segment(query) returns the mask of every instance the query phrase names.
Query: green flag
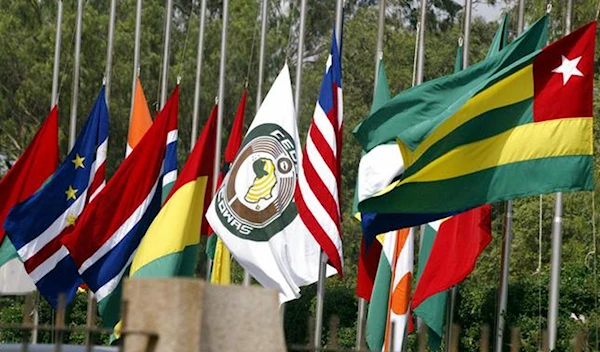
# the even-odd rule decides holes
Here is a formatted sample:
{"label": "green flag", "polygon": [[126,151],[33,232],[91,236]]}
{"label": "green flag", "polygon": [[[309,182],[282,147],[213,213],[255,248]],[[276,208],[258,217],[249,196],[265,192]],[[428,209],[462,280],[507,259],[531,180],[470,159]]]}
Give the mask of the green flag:
{"label": "green flag", "polygon": [[[497,53],[505,47],[507,43],[508,30],[509,22],[509,17],[507,13],[504,17],[502,22],[498,28],[496,32],[491,45],[488,51],[486,58],[488,58],[493,55]],[[455,72],[457,72],[456,67],[455,68]]]}

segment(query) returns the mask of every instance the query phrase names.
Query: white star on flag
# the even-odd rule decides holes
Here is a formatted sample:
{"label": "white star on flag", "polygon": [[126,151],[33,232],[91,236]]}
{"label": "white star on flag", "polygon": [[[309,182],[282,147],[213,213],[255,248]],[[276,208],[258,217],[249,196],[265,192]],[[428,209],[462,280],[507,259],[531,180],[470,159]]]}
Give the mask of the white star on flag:
{"label": "white star on flag", "polygon": [[572,76],[583,76],[582,72],[577,69],[577,66],[582,57],[582,55],[572,60],[567,59],[564,55],[561,55],[562,59],[562,64],[551,72],[558,73],[562,73],[563,77],[563,87],[567,83]]}

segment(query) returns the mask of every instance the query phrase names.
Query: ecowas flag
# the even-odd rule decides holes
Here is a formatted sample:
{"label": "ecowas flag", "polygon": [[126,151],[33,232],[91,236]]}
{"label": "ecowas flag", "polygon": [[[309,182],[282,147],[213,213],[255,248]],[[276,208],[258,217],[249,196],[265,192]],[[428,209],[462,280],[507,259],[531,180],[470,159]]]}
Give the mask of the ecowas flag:
{"label": "ecowas flag", "polygon": [[[300,287],[317,281],[319,263],[320,247],[301,221],[294,201],[294,192],[298,173],[297,168],[301,156],[288,66],[285,65],[275,81],[247,132],[237,156],[221,186],[216,193],[208,210],[206,217],[212,228],[230,250],[235,259],[264,287],[277,289],[280,293],[280,301],[285,302],[299,297]],[[329,267],[328,275],[334,271]]]}

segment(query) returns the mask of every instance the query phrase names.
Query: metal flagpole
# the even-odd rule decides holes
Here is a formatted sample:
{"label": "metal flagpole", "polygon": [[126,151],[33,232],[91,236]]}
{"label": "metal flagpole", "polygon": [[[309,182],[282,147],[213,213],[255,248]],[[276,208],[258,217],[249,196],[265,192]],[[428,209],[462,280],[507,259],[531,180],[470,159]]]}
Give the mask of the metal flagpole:
{"label": "metal flagpole", "polygon": [[[509,271],[512,237],[513,202],[511,200],[506,201],[504,234],[501,258],[501,272],[499,288],[498,305],[496,316],[496,326],[495,351],[501,351],[502,349],[503,337],[505,325],[505,317],[507,309]],[[517,30],[517,36],[522,33],[524,26],[524,0],[519,0]]]}
{"label": "metal flagpole", "polygon": [[73,82],[72,91],[71,111],[69,135],[69,150],[72,149],[75,143],[77,112],[78,95],[79,85],[80,54],[83,10],[83,0],[78,0],[77,5],[76,35],[75,41],[74,62]]}
{"label": "metal flagpole", "polygon": [[[386,7],[385,0],[379,0],[379,7],[378,26],[376,43],[375,64],[373,99],[375,98],[380,60],[382,59],[383,51],[383,39],[385,19],[385,9]],[[355,348],[358,351],[363,349],[364,345],[364,333],[367,311],[367,301],[363,298],[359,298],[358,304],[357,325]]]}
{"label": "metal flagpole", "polygon": [[[558,315],[560,283],[561,258],[562,254],[562,231],[563,209],[562,192],[555,193],[555,212],[552,227],[552,242],[551,269],[548,316],[548,342],[549,350],[552,351],[556,349]],[[567,7],[565,23],[565,34],[571,33],[572,17],[572,0],[567,0]]]}
{"label": "metal flagpole", "polygon": [[226,61],[227,39],[228,13],[228,0],[223,0],[222,14],[222,31],[221,46],[220,69],[219,79],[218,100],[217,131],[215,159],[213,175],[213,186],[212,184],[213,195],[216,190],[220,168],[221,140],[223,116],[223,112],[225,99],[225,65]]}
{"label": "metal flagpole", "polygon": [[171,30],[172,16],[173,0],[166,0],[166,15],[165,24],[164,45],[162,71],[161,93],[160,100],[160,108],[162,109],[166,103],[167,95],[169,61],[170,35]]}
{"label": "metal flagpole", "polygon": [[112,72],[113,45],[114,39],[115,14],[116,10],[116,0],[111,0],[110,9],[108,35],[107,51],[105,81],[106,79],[105,88],[105,97],[107,106],[109,105],[110,99],[111,76]]}
{"label": "metal flagpole", "polygon": [[136,11],[135,38],[134,36],[134,55],[133,76],[132,91],[130,113],[130,124],[133,112],[137,79],[139,75],[140,61],[140,54],[141,32],[142,10],[142,6],[143,0],[137,0]]}
{"label": "metal flagpole", "polygon": [[297,57],[296,78],[295,83],[295,96],[296,122],[298,122],[300,115],[300,104],[301,86],[302,70],[302,66],[304,51],[305,22],[307,0],[301,0],[300,13],[300,22],[299,35]]}
{"label": "metal flagpole", "polygon": [[419,27],[418,34],[418,43],[417,60],[416,81],[416,85],[422,84],[423,80],[424,65],[425,55],[425,36],[426,26],[427,4],[427,0],[421,0],[420,13]]}
{"label": "metal flagpole", "polygon": [[[268,16],[268,0],[263,0],[261,10],[261,33],[259,53],[259,66],[257,87],[256,104],[256,111],[257,113],[262,102],[262,89],[264,77],[264,61],[266,41],[267,24]],[[243,286],[249,287],[252,281],[250,273],[246,270],[244,270]]]}
{"label": "metal flagpole", "polygon": [[[465,18],[464,22],[463,45],[463,69],[467,68],[469,63],[470,32],[471,26],[472,0],[465,0]],[[457,292],[457,287],[453,286],[451,291],[447,313],[446,334],[446,351],[449,351],[452,345],[452,339],[457,337],[452,335],[452,329]]]}
{"label": "metal flagpole", "polygon": [[52,87],[51,104],[51,110],[58,102],[58,90],[59,82],[60,60],[61,39],[62,29],[63,1],[59,0],[57,4],[56,34],[55,47],[55,51],[53,73]]}
{"label": "metal flagpole", "polygon": [[[314,346],[316,350],[322,349],[322,337],[323,315],[323,311],[325,295],[325,287],[326,273],[328,258],[324,251],[321,248],[319,264],[319,273],[317,285],[316,306],[315,328],[314,341]],[[336,38],[338,49],[341,49],[341,38],[343,15],[343,0],[336,0],[336,20],[335,24]]]}
{"label": "metal flagpole", "polygon": [[190,149],[193,149],[197,139],[198,132],[199,112],[201,88],[201,78],[204,43],[204,33],[206,13],[207,0],[202,0],[199,15],[199,34],[198,41],[197,60],[195,84],[193,114],[192,123],[191,142]]}

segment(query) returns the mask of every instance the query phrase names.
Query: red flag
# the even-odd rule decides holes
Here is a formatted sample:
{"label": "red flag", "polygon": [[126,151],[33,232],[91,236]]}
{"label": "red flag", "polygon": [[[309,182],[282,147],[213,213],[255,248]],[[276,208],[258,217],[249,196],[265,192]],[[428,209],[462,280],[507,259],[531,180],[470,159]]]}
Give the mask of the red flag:
{"label": "red flag", "polygon": [[[240,148],[243,138],[243,133],[245,109],[247,97],[247,90],[244,90],[240,101],[237,110],[231,130],[225,152],[223,165],[222,165],[217,184],[217,189],[219,188],[223,180],[229,169],[229,167],[233,162]],[[202,221],[201,234],[209,236],[214,232],[209,225],[207,220]],[[212,200],[212,192],[206,192],[205,206],[204,215]],[[210,116],[217,111],[217,107],[216,103]]]}
{"label": "red flag", "polygon": [[473,270],[478,257],[491,241],[491,205],[485,205],[452,217],[441,224],[432,247],[429,258],[414,293],[412,303],[412,310],[430,296],[448,289],[464,280]]}
{"label": "red flag", "polygon": [[357,296],[364,299],[370,303],[375,278],[380,258],[382,247],[381,243],[377,240],[376,240],[367,248],[365,244],[364,237],[361,242],[358,267],[358,271],[356,292]]}
{"label": "red flag", "polygon": [[8,213],[13,206],[25,200],[42,186],[45,181],[55,172],[59,161],[58,132],[58,107],[55,105],[25,151],[4,177],[0,181],[0,221],[0,244],[4,240],[5,233],[3,224]]}

